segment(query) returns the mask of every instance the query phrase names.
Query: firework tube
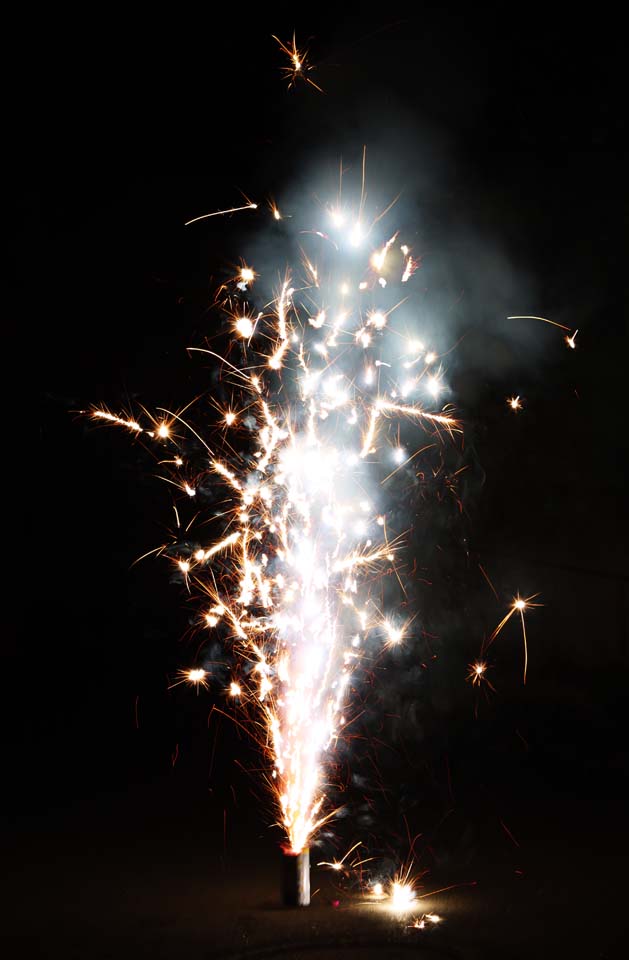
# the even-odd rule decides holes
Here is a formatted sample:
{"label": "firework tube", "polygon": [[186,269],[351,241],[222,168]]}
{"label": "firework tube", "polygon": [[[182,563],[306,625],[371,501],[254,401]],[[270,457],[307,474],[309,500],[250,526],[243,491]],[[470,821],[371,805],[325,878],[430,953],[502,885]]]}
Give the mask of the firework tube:
{"label": "firework tube", "polygon": [[310,866],[309,849],[306,848],[299,853],[283,850],[282,855],[282,901],[285,906],[308,906],[310,902]]}

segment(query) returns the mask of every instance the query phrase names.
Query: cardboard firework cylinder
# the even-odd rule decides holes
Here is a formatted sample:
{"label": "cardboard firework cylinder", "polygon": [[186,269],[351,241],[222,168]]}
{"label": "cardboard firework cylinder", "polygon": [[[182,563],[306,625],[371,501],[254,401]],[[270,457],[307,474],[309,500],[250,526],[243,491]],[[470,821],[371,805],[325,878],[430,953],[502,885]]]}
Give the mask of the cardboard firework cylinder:
{"label": "cardboard firework cylinder", "polygon": [[282,901],[285,906],[306,906],[310,904],[310,866],[309,849],[307,848],[297,854],[283,851],[282,862]]}

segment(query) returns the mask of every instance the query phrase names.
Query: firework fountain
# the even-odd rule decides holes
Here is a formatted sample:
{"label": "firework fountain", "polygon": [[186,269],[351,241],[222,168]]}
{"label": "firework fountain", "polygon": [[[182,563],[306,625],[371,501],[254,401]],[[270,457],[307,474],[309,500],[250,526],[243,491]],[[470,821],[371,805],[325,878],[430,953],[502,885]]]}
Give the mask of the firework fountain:
{"label": "firework fountain", "polygon": [[[400,531],[389,533],[382,481],[414,457],[426,443],[420,434],[431,434],[429,445],[458,442],[463,430],[452,408],[439,399],[446,393],[445,370],[430,344],[409,333],[408,293],[420,261],[390,224],[391,208],[368,212],[363,191],[353,209],[340,201],[316,207],[314,223],[289,222],[298,235],[299,258],[291,270],[280,275],[271,301],[258,302],[256,284],[262,285],[254,267],[243,264],[220,290],[216,305],[231,332],[228,350],[193,346],[194,355],[212,361],[232,399],[210,434],[200,432],[189,412],[160,410],[144,425],[132,416],[94,408],[94,419],[117,424],[160,445],[159,459],[182,499],[194,502],[203,483],[222,484],[228,500],[220,535],[211,542],[160,547],[202,604],[200,619],[204,629],[220,632],[235,653],[235,675],[228,690],[252,719],[251,730],[268,757],[268,780],[285,835],[284,896],[286,903],[309,903],[309,841],[334,813],[329,782],[336,741],[347,727],[352,684],[368,651],[403,641],[406,625],[384,606],[377,586],[384,575],[399,576]],[[190,436],[202,447],[203,469],[188,459],[185,446]],[[205,669],[183,671],[179,680],[205,686]],[[417,443],[401,445],[401,422],[414,424]],[[474,682],[480,684],[485,666],[473,673]],[[273,205],[271,219],[282,220],[282,213]]]}

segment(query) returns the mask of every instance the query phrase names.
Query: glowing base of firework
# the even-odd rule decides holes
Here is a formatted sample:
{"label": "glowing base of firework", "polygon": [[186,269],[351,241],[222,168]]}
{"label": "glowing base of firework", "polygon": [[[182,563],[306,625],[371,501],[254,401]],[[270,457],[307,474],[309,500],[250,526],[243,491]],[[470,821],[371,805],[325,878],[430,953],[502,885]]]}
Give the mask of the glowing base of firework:
{"label": "glowing base of firework", "polygon": [[309,849],[307,848],[296,854],[290,851],[283,850],[282,863],[282,901],[284,906],[310,906],[310,858]]}

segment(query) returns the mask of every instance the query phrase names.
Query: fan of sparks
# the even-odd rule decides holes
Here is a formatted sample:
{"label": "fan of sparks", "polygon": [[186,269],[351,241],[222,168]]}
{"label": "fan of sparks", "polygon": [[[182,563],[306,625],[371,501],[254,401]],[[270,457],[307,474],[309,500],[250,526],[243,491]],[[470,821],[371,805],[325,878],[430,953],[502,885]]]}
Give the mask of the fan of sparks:
{"label": "fan of sparks", "polygon": [[[337,740],[349,722],[352,677],[367,653],[367,643],[393,644],[403,640],[404,624],[380,608],[375,586],[382,575],[396,571],[396,544],[388,536],[381,478],[411,457],[398,440],[401,420],[411,421],[439,443],[451,442],[462,429],[449,406],[439,403],[444,373],[429,346],[408,336],[395,319],[418,263],[396,233],[382,236],[383,217],[366,223],[362,204],[357,213],[339,206],[319,210],[319,223],[299,238],[313,250],[301,251],[301,262],[280,279],[271,303],[255,304],[257,273],[245,264],[224,288],[221,304],[233,337],[227,351],[193,348],[212,357],[232,398],[229,409],[220,408],[221,423],[205,438],[180,414],[161,410],[147,426],[100,408],[91,412],[96,419],[116,423],[168,447],[170,459],[160,458],[184,497],[195,498],[200,475],[188,466],[181,436],[190,430],[204,445],[205,472],[225,487],[228,506],[219,538],[173,558],[189,587],[202,597],[204,626],[233,644],[240,665],[230,690],[244,705],[255,706],[270,764],[268,779],[277,799],[279,816],[292,852],[300,852],[332,813],[326,800],[326,780]],[[196,684],[204,670],[188,678]]]}

